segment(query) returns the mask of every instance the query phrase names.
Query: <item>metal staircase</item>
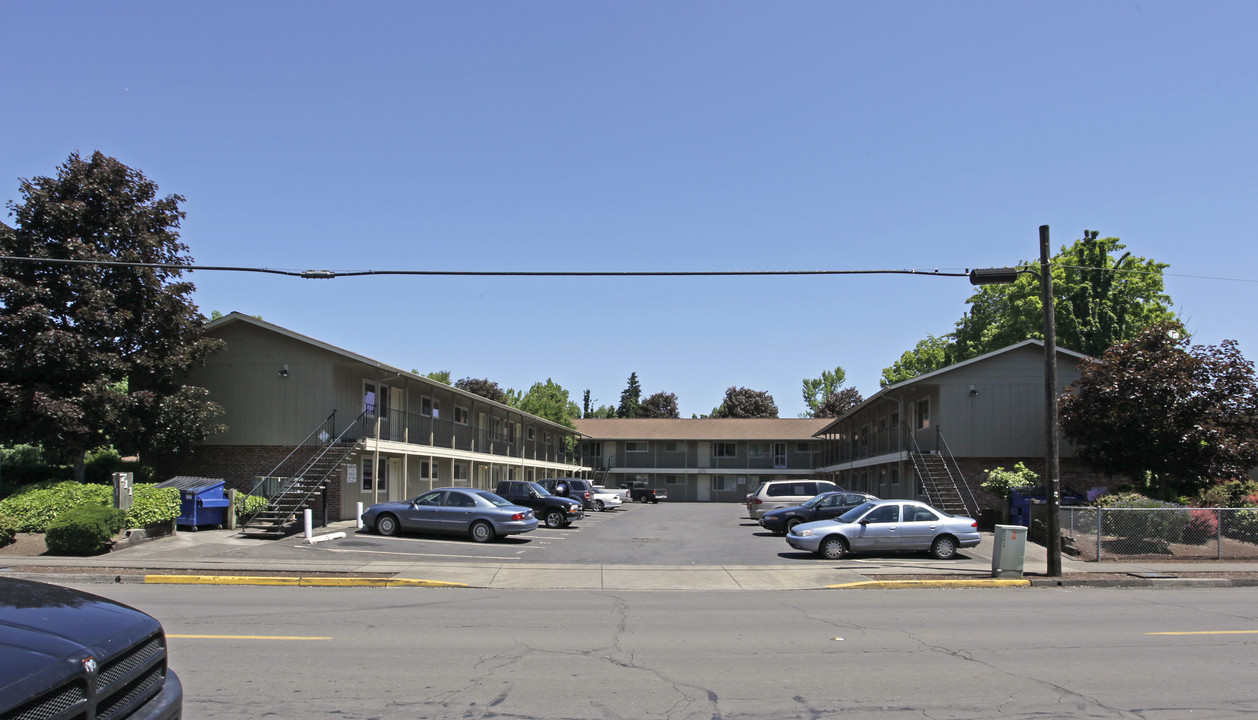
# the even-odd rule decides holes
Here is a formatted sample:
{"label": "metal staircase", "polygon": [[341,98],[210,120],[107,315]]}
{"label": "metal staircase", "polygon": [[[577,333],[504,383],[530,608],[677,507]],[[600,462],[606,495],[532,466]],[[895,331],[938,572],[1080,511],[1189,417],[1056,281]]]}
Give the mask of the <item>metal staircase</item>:
{"label": "metal staircase", "polygon": [[338,435],[335,431],[335,410],[317,428],[250,491],[250,495],[265,494],[268,500],[268,507],[256,513],[243,523],[240,530],[241,534],[258,537],[279,538],[292,533],[290,526],[299,512],[307,506],[313,496],[328,485],[330,477],[356,448],[370,416],[366,411]]}
{"label": "metal staircase", "polygon": [[914,440],[914,448],[911,455],[918,478],[921,482],[929,504],[950,514],[958,514],[977,518],[979,506],[941,434],[939,436],[940,452],[922,452]]}

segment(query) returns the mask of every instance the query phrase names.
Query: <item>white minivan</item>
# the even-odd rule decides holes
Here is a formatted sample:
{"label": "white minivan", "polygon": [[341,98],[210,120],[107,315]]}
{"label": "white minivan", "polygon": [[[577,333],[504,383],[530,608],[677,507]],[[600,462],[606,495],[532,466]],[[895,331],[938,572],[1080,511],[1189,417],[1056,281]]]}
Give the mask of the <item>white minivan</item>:
{"label": "white minivan", "polygon": [[761,482],[755,491],[747,496],[747,510],[752,519],[758,520],[768,511],[779,508],[796,506],[823,492],[845,490],[832,482],[803,479],[799,480],[782,480]]}

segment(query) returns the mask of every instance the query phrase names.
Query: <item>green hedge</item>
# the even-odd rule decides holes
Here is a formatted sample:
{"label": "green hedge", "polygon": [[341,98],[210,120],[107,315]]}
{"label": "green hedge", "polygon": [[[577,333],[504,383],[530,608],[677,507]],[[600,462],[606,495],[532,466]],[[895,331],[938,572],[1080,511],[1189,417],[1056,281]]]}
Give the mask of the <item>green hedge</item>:
{"label": "green hedge", "polygon": [[[23,488],[0,502],[0,516],[5,516],[15,522],[17,532],[44,533],[58,517],[67,511],[87,505],[113,506],[111,486],[82,484],[71,481],[39,483]],[[144,527],[172,520],[180,515],[180,491],[175,488],[157,488],[153,485],[135,485],[133,492],[132,508],[126,515],[126,527]]]}
{"label": "green hedge", "polygon": [[15,522],[8,518],[0,514],[0,547],[3,547],[13,542],[17,533],[17,527]]}
{"label": "green hedge", "polygon": [[50,553],[56,555],[95,555],[110,550],[112,538],[126,526],[126,512],[116,508],[90,504],[74,508],[60,514],[48,527],[44,540]]}

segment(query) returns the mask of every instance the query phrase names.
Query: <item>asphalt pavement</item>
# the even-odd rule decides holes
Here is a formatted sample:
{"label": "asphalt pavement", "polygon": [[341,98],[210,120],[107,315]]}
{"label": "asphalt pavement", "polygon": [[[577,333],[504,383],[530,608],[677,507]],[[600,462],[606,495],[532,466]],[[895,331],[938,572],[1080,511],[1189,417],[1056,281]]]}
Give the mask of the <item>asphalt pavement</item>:
{"label": "asphalt pavement", "polygon": [[455,539],[457,552],[445,556],[361,548],[362,539],[378,537],[359,530],[351,520],[315,529],[311,539],[299,534],[276,540],[251,538],[227,529],[202,529],[144,541],[95,557],[0,556],[0,573],[53,581],[232,584],[279,584],[361,586],[441,586],[516,589],[682,590],[709,591],[884,588],[888,587],[1175,586],[1226,587],[1258,584],[1258,562],[1087,562],[1063,555],[1061,577],[1047,577],[1047,549],[1034,543],[1027,543],[1022,577],[995,578],[992,565],[993,535],[987,532],[978,548],[966,548],[958,559],[942,561],[918,554],[849,557],[839,561],[795,560],[753,565],[707,564],[652,565],[587,562],[527,563],[514,556],[472,556],[473,549],[489,547]]}

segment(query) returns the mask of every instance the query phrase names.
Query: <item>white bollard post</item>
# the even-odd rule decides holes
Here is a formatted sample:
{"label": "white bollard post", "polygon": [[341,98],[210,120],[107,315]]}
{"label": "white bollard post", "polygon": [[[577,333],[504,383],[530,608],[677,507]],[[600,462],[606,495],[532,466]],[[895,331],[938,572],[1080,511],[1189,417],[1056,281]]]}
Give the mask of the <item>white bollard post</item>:
{"label": "white bollard post", "polygon": [[364,528],[364,524],[362,519],[362,515],[364,510],[363,502],[357,502],[356,511],[356,527],[360,530]]}
{"label": "white bollard post", "polygon": [[305,534],[305,539],[310,540],[313,536],[313,513],[311,509],[306,509],[303,511]]}

